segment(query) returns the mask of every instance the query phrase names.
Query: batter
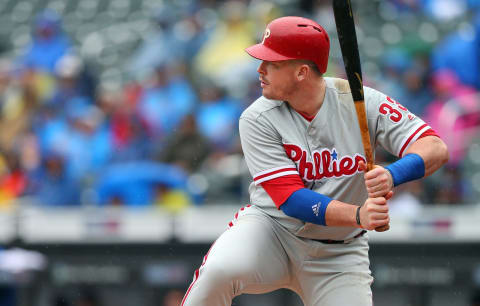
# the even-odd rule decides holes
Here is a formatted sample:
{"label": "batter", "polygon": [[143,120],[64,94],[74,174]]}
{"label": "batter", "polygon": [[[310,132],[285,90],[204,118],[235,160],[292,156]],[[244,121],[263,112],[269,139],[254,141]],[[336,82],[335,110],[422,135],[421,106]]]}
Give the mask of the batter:
{"label": "batter", "polygon": [[389,223],[387,200],[392,196],[394,186],[430,175],[448,160],[448,152],[444,143],[426,123],[387,95],[366,86],[364,92],[371,143],[382,147],[400,159],[387,167],[378,166],[366,173],[365,159],[354,105],[347,80],[323,77],[327,67],[330,42],[326,31],[314,21],[299,17],[283,17],[273,21],[268,25],[261,43],[246,49],[247,53],[263,62],[257,67],[263,95],[244,111],[240,118],[239,127],[242,146],[246,161],[253,180],[249,188],[251,204],[240,209],[225,232],[217,239],[204,259],[184,297],[182,305],[197,306],[219,306],[230,305],[234,297],[244,293],[265,293],[281,288],[291,289],[300,296],[305,305],[337,306],[341,305],[372,306],[371,284],[373,279],[369,270],[368,239],[366,232]]}

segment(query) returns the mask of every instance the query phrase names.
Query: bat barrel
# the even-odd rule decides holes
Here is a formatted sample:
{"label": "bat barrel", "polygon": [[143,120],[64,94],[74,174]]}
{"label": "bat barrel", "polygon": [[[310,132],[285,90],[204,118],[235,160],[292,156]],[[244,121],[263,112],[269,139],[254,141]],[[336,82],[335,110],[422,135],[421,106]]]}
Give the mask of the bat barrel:
{"label": "bat barrel", "polygon": [[351,88],[354,101],[364,100],[363,95],[363,87],[362,74],[355,27],[350,0],[334,0],[333,5],[335,20],[344,63],[349,83]]}

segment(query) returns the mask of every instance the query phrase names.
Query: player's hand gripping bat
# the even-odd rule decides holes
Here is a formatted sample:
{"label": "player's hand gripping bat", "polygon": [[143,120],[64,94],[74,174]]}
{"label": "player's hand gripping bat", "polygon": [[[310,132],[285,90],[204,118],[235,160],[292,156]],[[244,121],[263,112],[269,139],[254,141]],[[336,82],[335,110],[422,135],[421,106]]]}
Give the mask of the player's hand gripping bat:
{"label": "player's hand gripping bat", "polygon": [[[350,0],[333,0],[333,7],[335,19],[342,55],[347,76],[355,106],[364,149],[367,162],[367,171],[371,171],[374,165],[373,154],[368,128],[363,91],[363,85],[361,67],[357,40],[352,10]],[[389,229],[389,224],[374,229],[380,233]]]}

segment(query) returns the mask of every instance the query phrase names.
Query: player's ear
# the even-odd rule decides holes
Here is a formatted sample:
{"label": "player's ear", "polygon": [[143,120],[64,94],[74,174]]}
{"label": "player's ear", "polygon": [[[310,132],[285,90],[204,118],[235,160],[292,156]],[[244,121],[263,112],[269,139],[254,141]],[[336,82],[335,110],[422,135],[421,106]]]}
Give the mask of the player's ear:
{"label": "player's ear", "polygon": [[301,81],[307,78],[308,74],[311,72],[309,66],[305,64],[303,64],[299,66],[296,71],[296,77],[298,81]]}

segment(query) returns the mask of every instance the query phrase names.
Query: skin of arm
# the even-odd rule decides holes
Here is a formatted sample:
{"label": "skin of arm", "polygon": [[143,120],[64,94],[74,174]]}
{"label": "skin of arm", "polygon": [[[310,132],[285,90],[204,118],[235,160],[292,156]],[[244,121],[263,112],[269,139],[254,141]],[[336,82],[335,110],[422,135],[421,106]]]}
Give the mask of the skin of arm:
{"label": "skin of arm", "polygon": [[341,226],[362,228],[368,230],[373,230],[381,226],[388,224],[390,220],[388,213],[388,209],[387,200],[394,194],[391,192],[385,197],[368,198],[360,209],[360,219],[361,223],[359,226],[356,221],[356,212],[359,206],[355,205],[349,204],[336,200],[332,200],[328,206],[326,211],[325,218],[327,226]]}
{"label": "skin of arm", "polygon": [[[389,220],[387,200],[393,196],[393,180],[389,171],[383,167],[377,165],[370,171],[365,173],[364,177],[369,197],[360,210],[360,215],[361,225],[356,224],[356,211],[358,206],[353,205],[334,200],[327,206],[326,217],[326,224],[329,226],[350,226],[363,228],[369,230],[388,224]],[[443,141],[438,137],[434,136],[426,136],[414,142],[404,154],[414,153],[419,155],[423,160],[425,164],[425,177],[432,174],[448,161],[449,155],[447,147]],[[360,169],[365,171],[366,167],[365,163],[360,162]]]}
{"label": "skin of arm", "polygon": [[[428,176],[432,174],[448,161],[449,157],[447,146],[439,137],[433,136],[426,136],[415,141],[408,149],[405,153],[405,155],[412,153],[418,154],[423,160],[425,165],[425,173],[424,177]],[[377,165],[370,171],[365,173],[364,177],[369,197],[378,197],[386,194],[393,189],[393,180],[389,171],[381,166]],[[366,170],[366,164],[360,161],[359,169]]]}

